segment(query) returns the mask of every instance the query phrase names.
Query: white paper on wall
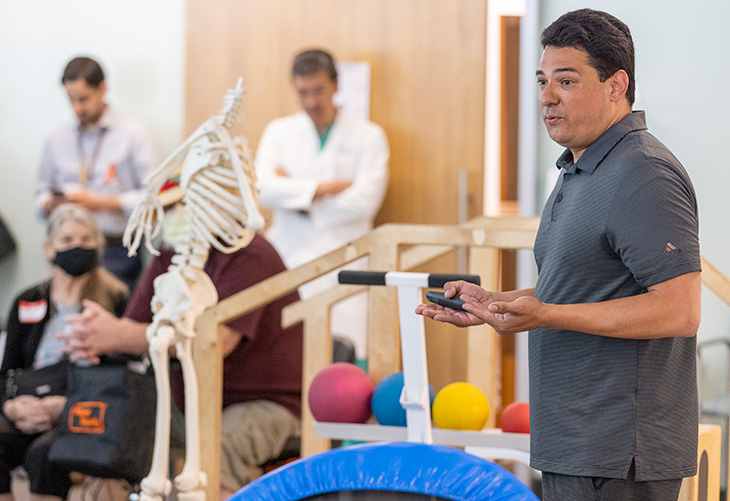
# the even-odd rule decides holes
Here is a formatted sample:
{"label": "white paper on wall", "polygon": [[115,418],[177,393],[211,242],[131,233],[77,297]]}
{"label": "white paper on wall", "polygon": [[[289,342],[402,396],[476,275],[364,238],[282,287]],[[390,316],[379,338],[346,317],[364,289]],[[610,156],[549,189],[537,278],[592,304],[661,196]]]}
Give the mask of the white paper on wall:
{"label": "white paper on wall", "polygon": [[371,73],[370,63],[365,62],[341,62],[337,64],[338,80],[338,90],[332,99],[335,105],[355,115],[369,120]]}

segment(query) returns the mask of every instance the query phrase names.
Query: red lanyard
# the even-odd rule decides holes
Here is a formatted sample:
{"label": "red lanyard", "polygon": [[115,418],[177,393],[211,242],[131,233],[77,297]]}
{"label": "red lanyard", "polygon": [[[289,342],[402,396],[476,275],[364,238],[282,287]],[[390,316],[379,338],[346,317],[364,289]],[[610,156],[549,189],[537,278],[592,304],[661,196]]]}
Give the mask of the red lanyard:
{"label": "red lanyard", "polygon": [[77,138],[77,146],[79,158],[79,178],[82,186],[86,186],[88,183],[99,153],[103,139],[107,129],[101,128],[92,153],[89,164],[87,164],[85,157],[82,140],[83,130],[80,128]]}

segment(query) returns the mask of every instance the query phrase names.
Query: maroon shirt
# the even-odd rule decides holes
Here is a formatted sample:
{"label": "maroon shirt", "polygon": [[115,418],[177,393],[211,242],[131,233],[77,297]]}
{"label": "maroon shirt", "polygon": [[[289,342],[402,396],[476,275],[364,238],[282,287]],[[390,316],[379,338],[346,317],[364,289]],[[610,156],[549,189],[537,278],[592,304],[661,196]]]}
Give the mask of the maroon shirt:
{"label": "maroon shirt", "polygon": [[[240,344],[224,359],[223,376],[223,407],[237,403],[263,399],[279,403],[299,417],[301,410],[302,366],[302,324],[285,329],[281,328],[281,309],[299,299],[296,291],[226,324],[229,328],[243,335]],[[204,270],[214,283],[221,300],[287,269],[273,247],[263,236],[257,235],[248,246],[232,254],[224,254],[212,248]],[[150,304],[153,294],[153,279],[167,271],[173,255],[172,251],[164,251],[149,264],[135,290],[124,316],[139,322],[151,323],[152,319]],[[173,400],[180,409],[184,409],[183,384],[181,370],[171,370],[171,384]]]}

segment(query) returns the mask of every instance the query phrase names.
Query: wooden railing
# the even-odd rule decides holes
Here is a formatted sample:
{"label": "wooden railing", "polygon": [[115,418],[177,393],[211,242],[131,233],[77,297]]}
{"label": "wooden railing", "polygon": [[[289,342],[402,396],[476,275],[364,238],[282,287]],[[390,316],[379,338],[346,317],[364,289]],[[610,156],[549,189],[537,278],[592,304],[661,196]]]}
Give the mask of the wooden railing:
{"label": "wooden railing", "polygon": [[[499,290],[499,254],[501,249],[532,249],[538,224],[538,218],[506,217],[489,218],[481,217],[458,226],[412,225],[387,224],[344,246],[298,268],[283,272],[223,300],[200,316],[196,325],[197,335],[194,347],[195,364],[199,374],[202,465],[208,477],[208,500],[218,495],[220,452],[220,428],[222,397],[222,376],[221,325],[283,296],[312,280],[368,255],[371,271],[407,271],[458,248],[465,248],[467,253],[467,273],[480,275],[483,288]],[[307,300],[295,303],[284,309],[282,322],[286,327],[301,321],[304,325],[304,347],[302,409],[302,455],[309,455],[329,449],[329,441],[316,436],[306,398],[310,384],[317,372],[331,363],[331,333],[329,327],[329,311],[335,303],[364,290],[362,286],[345,286],[339,285]],[[368,371],[375,382],[400,368],[400,346],[395,291],[388,287],[377,287],[370,290],[368,337]],[[485,325],[467,328],[466,380],[484,390],[490,402],[498,402],[501,368],[498,336],[490,327]],[[703,259],[702,281],[726,303],[730,306],[730,281]]]}

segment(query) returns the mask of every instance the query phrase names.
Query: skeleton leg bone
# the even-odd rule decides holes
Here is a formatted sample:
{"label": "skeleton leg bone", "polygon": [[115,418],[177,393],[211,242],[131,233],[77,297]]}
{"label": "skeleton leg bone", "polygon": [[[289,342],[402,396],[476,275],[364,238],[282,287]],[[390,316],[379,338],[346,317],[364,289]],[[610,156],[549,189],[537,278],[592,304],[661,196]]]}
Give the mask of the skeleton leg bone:
{"label": "skeleton leg bone", "polygon": [[141,484],[142,489],[141,501],[162,501],[165,496],[169,495],[172,485],[167,476],[169,465],[169,451],[170,407],[171,403],[169,383],[169,348],[175,340],[175,329],[169,325],[160,325],[153,323],[147,329],[150,356],[154,370],[157,389],[157,402],[154,449],[151,471]]}
{"label": "skeleton leg bone", "polygon": [[184,382],[185,399],[186,455],[184,469],[174,480],[175,486],[178,491],[178,498],[185,501],[205,501],[206,474],[200,470],[200,448],[198,386],[196,374],[192,358],[192,338],[186,337],[176,343],[177,357],[181,364]]}

